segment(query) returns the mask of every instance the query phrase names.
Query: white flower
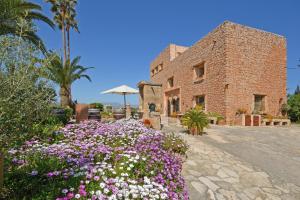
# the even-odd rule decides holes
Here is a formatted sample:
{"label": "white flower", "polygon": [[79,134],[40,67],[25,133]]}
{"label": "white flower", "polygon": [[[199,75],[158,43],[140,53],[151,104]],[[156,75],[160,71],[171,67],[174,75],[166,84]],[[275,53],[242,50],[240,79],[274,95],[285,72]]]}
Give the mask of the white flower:
{"label": "white flower", "polygon": [[103,193],[99,190],[97,190],[96,193],[97,196],[99,196]]}
{"label": "white flower", "polygon": [[161,199],[167,199],[167,197],[168,197],[166,193],[163,193],[160,195]]}
{"label": "white flower", "polygon": [[81,197],[80,194],[76,194],[75,197],[77,199],[79,199]]}
{"label": "white flower", "polygon": [[102,183],[101,181],[100,186],[102,189],[104,188],[106,184],[103,182]]}
{"label": "white flower", "polygon": [[68,193],[68,190],[67,189],[63,189],[62,192],[64,194]]}
{"label": "white flower", "polygon": [[109,193],[109,189],[105,188],[104,191],[105,194],[108,194]]}

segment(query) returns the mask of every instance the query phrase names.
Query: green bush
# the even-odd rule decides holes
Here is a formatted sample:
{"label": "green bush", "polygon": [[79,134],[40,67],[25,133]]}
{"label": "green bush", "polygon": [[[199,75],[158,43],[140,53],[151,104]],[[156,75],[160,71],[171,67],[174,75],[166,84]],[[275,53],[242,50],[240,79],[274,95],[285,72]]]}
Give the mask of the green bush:
{"label": "green bush", "polygon": [[64,126],[65,125],[69,122],[72,117],[72,116],[74,113],[73,109],[68,107],[54,107],[52,110],[52,111],[57,110],[61,110],[62,112],[63,113],[59,114],[58,115],[53,113],[49,121],[49,123],[56,124],[60,124],[61,122]]}
{"label": "green bush", "polygon": [[177,153],[184,156],[184,154],[185,156],[189,147],[185,141],[179,136],[178,136],[173,133],[171,134],[169,134],[165,135],[164,140],[163,147],[164,149],[172,152]]}
{"label": "green bush", "polygon": [[217,121],[223,120],[224,118],[225,117],[220,114],[215,112],[209,112],[208,115],[208,117],[216,117],[217,119]]}
{"label": "green bush", "polygon": [[102,103],[91,103],[90,106],[92,108],[98,109],[102,112],[104,109],[104,107]]}
{"label": "green bush", "polygon": [[30,137],[33,131],[33,126],[36,124],[44,124],[50,115],[51,106],[55,100],[55,90],[50,86],[48,82],[39,77],[39,67],[41,63],[38,52],[32,45],[17,38],[11,37],[2,37],[0,39],[0,55],[5,55],[0,58],[1,65],[0,66],[0,123],[0,150],[20,143]]}
{"label": "green bush", "polygon": [[294,95],[290,95],[288,98],[288,105],[289,109],[288,110],[288,115],[291,120],[291,121],[296,122],[300,122],[300,94],[296,94]]}
{"label": "green bush", "polygon": [[187,126],[191,134],[201,134],[203,133],[203,129],[209,125],[209,121],[207,115],[199,108],[193,108],[185,113],[182,118],[182,124],[185,126]]}

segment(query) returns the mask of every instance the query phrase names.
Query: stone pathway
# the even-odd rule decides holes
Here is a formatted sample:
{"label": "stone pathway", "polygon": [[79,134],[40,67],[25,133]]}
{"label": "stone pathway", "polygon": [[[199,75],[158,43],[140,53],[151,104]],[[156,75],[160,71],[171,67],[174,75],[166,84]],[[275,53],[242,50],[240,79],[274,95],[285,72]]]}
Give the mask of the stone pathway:
{"label": "stone pathway", "polygon": [[201,136],[193,136],[181,133],[178,133],[187,141],[190,146],[187,159],[183,167],[183,174],[187,183],[191,200],[233,200],[237,199],[242,200],[300,200],[300,187],[295,185],[295,184],[276,181],[269,176],[266,172],[262,171],[251,165],[238,159],[238,158],[228,153],[201,141]]}

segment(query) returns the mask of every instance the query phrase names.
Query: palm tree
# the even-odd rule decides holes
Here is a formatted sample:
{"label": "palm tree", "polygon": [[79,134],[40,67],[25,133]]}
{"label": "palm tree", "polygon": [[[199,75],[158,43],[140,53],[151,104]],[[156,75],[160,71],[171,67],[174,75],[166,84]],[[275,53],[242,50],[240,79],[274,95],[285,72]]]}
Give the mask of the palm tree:
{"label": "palm tree", "polygon": [[55,25],[52,21],[40,12],[42,10],[41,6],[24,0],[0,0],[0,35],[16,35],[21,37],[26,40],[30,41],[44,52],[46,52],[46,49],[41,39],[32,28],[29,30],[23,30],[18,24],[21,19],[25,20],[28,24],[32,26],[32,20],[36,20],[44,22],[54,29]]}
{"label": "palm tree", "polygon": [[78,25],[76,19],[75,21],[76,13],[75,7],[77,4],[77,0],[46,0],[46,2],[48,2],[52,4],[51,10],[54,14],[54,20],[58,25],[59,28],[62,32],[63,54],[64,53],[63,59],[64,63],[69,59],[70,59],[70,29],[73,28],[78,32]]}
{"label": "palm tree", "polygon": [[85,78],[91,81],[90,77],[84,73],[86,72],[86,71],[92,67],[87,68],[82,66],[78,64],[80,61],[81,57],[77,57],[71,61],[68,58],[66,62],[64,65],[63,59],[56,54],[55,54],[50,57],[50,62],[47,66],[46,64],[46,69],[44,72],[44,77],[60,85],[60,96],[61,106],[63,107],[72,106],[71,86],[73,82],[81,78]]}
{"label": "palm tree", "polygon": [[208,127],[209,123],[207,115],[200,109],[195,108],[186,112],[182,118],[182,124],[187,127],[192,134],[196,133],[197,134],[202,134],[204,128],[207,127]]}

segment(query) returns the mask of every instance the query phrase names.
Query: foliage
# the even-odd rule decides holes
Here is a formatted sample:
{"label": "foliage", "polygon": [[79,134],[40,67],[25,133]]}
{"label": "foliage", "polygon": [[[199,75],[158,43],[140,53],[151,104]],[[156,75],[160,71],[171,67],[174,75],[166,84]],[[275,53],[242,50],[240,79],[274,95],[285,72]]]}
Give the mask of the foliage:
{"label": "foliage", "polygon": [[2,36],[0,39],[0,60],[0,95],[0,139],[2,148],[16,144],[24,140],[32,135],[32,129],[34,124],[44,124],[50,114],[50,108],[55,99],[55,92],[48,82],[42,79],[38,75],[38,66],[41,65],[38,58],[39,52],[36,47],[30,43],[14,37]]}
{"label": "foliage", "polygon": [[84,73],[89,69],[80,65],[79,64],[81,57],[77,57],[71,61],[72,60],[67,60],[65,66],[63,60],[56,54],[49,54],[49,61],[43,69],[42,73],[41,71],[42,76],[50,80],[59,85],[60,85],[60,90],[61,106],[64,107],[71,107],[72,102],[71,91],[71,86],[73,82],[79,79],[84,78],[89,79],[87,80],[91,81],[90,77]]}
{"label": "foliage", "polygon": [[63,63],[64,63],[68,60],[70,60],[70,30],[71,28],[75,29],[75,31],[79,32],[78,28],[78,24],[75,18],[76,18],[76,13],[77,15],[75,8],[77,4],[77,0],[46,0],[47,3],[48,1],[51,5],[51,11],[53,12],[54,16],[54,20],[62,32],[63,38],[63,44],[64,56]]}
{"label": "foliage", "polygon": [[49,138],[49,142],[36,139],[28,141],[18,149],[11,149],[7,157],[6,164],[7,177],[5,176],[5,187],[7,191],[7,199],[56,199],[60,200],[67,199],[109,199],[148,199],[154,195],[159,199],[189,199],[183,177],[181,176],[182,160],[173,153],[186,154],[186,145],[180,138],[171,134],[166,136],[160,132],[145,128],[140,122],[132,120],[121,120],[111,124],[104,124],[94,121],[89,121],[78,124],[68,125],[59,131],[57,135],[62,135],[61,139],[53,142],[53,138]]}
{"label": "foliage", "polygon": [[203,129],[209,125],[209,121],[207,116],[201,109],[196,107],[196,108],[190,110],[185,113],[182,118],[182,124],[185,126],[187,126],[190,132],[198,134],[203,132]]}
{"label": "foliage", "polygon": [[224,120],[224,116],[221,115],[221,114],[214,112],[208,112],[208,117],[213,117],[217,118],[217,121]]}
{"label": "foliage", "polygon": [[177,153],[181,155],[186,155],[187,151],[189,147],[185,141],[183,141],[181,137],[176,135],[173,133],[171,134],[166,134],[164,138],[163,148],[167,150],[171,150],[172,152]]}
{"label": "foliage", "polygon": [[283,116],[286,116],[290,108],[288,104],[286,103],[285,103],[281,105],[280,111]]}
{"label": "foliage", "polygon": [[289,104],[288,116],[290,117],[291,121],[296,122],[300,122],[300,94],[295,94],[297,95],[290,95],[288,98],[288,106]]}
{"label": "foliage", "polygon": [[109,118],[113,118],[113,113],[112,112],[102,111],[101,114],[101,118],[108,119]]}
{"label": "foliage", "polygon": [[298,84],[294,93],[295,95],[300,94],[300,88]]}
{"label": "foliage", "polygon": [[92,108],[98,109],[102,112],[104,109],[104,107],[102,103],[91,103],[90,106]]}
{"label": "foliage", "polygon": [[[60,124],[66,125],[70,120],[71,119],[74,112],[72,108],[68,107],[53,107],[52,111],[51,121],[52,119],[53,121],[53,122],[57,124],[57,123]],[[58,110],[61,112],[59,113],[54,113],[53,111]]]}
{"label": "foliage", "polygon": [[[23,0],[0,0],[0,36],[7,35],[13,35],[22,37],[22,39],[29,41],[44,52],[46,52],[46,49],[42,41],[38,36],[33,28],[33,24],[32,21],[35,20],[41,21],[47,24],[54,29],[54,23],[44,15],[41,13],[42,7],[37,4],[33,3]],[[23,25],[26,24],[26,26]]]}
{"label": "foliage", "polygon": [[247,113],[247,109],[243,108],[239,108],[236,113],[238,115],[242,114],[246,114]]}

